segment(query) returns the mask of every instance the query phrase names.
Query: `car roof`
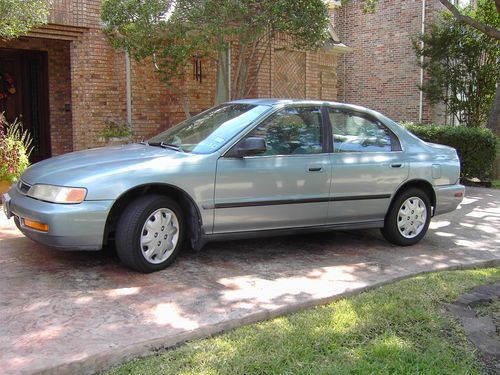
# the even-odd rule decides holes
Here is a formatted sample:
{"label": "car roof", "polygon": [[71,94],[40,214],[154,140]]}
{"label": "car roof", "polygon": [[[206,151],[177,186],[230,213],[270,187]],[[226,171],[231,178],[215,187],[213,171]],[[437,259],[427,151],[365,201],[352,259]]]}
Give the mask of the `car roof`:
{"label": "car roof", "polygon": [[251,104],[258,105],[273,106],[273,107],[277,106],[290,104],[317,105],[322,105],[326,104],[335,106],[335,107],[353,110],[357,111],[372,112],[376,112],[368,108],[356,105],[338,102],[320,100],[298,99],[269,98],[259,98],[257,99],[242,99],[229,102],[232,103]]}

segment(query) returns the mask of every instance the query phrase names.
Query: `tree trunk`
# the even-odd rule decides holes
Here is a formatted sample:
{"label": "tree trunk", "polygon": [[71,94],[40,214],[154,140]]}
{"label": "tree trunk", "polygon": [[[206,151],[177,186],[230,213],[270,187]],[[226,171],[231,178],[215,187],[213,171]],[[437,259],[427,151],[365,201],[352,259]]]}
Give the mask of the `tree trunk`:
{"label": "tree trunk", "polygon": [[217,105],[226,102],[230,100],[229,89],[229,84],[228,69],[229,59],[227,50],[218,50],[217,70],[215,104]]}
{"label": "tree trunk", "polygon": [[[490,129],[500,138],[500,71],[497,80],[497,84],[495,96],[490,111],[487,126]],[[500,154],[498,154],[496,160],[494,164],[493,176],[496,180],[500,178]]]}
{"label": "tree trunk", "polygon": [[186,116],[186,118],[188,118],[192,117],[190,111],[189,97],[188,94],[183,92],[181,95],[181,101],[183,110]]}

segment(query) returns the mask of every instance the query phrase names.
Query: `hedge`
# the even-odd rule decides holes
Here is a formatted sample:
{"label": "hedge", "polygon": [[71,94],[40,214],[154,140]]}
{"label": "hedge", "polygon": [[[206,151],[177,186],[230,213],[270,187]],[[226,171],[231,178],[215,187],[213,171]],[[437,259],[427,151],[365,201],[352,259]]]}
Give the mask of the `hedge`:
{"label": "hedge", "polygon": [[496,156],[500,149],[500,140],[491,130],[484,128],[475,128],[463,126],[418,125],[405,125],[406,128],[418,137],[425,141],[435,143],[451,146],[456,149],[461,161],[461,178],[477,178],[482,181],[490,181],[493,166]]}

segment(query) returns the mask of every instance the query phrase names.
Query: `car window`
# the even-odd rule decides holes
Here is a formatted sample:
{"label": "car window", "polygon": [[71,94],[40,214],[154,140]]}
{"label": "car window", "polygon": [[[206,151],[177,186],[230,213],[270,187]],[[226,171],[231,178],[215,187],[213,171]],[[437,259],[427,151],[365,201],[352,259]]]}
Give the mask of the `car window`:
{"label": "car window", "polygon": [[322,120],[320,107],[287,107],[277,112],[257,126],[249,135],[263,137],[266,139],[266,143],[267,151],[262,155],[280,155],[303,154],[315,154],[323,152],[322,139]]}
{"label": "car window", "polygon": [[334,152],[372,152],[395,151],[400,151],[401,149],[398,139],[386,126],[379,122],[362,115],[338,109],[329,108],[329,116],[332,127]]}
{"label": "car window", "polygon": [[176,147],[185,152],[190,152],[198,154],[208,154],[218,150],[250,124],[257,119],[272,107],[260,105],[228,103],[218,106],[188,119],[182,122],[176,126],[148,140],[148,143],[162,143],[169,144]]}

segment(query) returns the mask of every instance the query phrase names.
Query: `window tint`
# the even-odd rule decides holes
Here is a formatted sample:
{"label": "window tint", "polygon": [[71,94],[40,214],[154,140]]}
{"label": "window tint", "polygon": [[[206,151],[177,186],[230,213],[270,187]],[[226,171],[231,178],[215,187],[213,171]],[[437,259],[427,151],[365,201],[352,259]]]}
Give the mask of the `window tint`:
{"label": "window tint", "polygon": [[279,111],[263,122],[248,135],[255,136],[264,137],[266,140],[267,151],[262,155],[315,154],[323,152],[322,141],[322,130],[321,111],[319,107],[290,107]]}
{"label": "window tint", "polygon": [[359,114],[344,111],[330,108],[329,115],[332,126],[334,148],[334,152],[370,152],[397,151],[401,150],[399,142],[394,134],[384,125],[377,121],[372,120]]}

